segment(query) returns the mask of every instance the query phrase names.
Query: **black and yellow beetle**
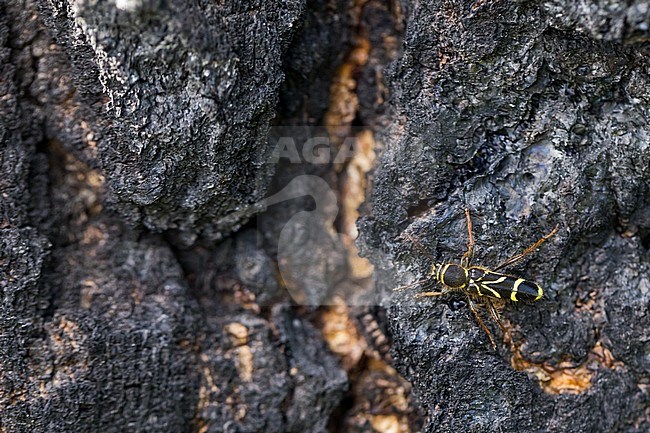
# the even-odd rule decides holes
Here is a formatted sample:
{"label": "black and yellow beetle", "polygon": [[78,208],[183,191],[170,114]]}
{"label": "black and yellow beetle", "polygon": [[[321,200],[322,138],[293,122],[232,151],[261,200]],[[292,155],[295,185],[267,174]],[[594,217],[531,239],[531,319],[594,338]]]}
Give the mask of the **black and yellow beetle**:
{"label": "black and yellow beetle", "polygon": [[[543,289],[536,283],[497,271],[512,265],[516,263],[535,250],[558,231],[558,226],[521,253],[510,258],[500,264],[492,270],[484,267],[470,265],[474,252],[474,242],[471,218],[468,208],[465,212],[469,239],[467,252],[461,257],[460,264],[434,264],[426,277],[411,284],[393,289],[400,290],[423,283],[439,282],[443,290],[422,292],[415,294],[415,298],[441,296],[453,292],[461,292],[467,294],[468,304],[470,309],[490,340],[492,347],[497,347],[489,330],[483,322],[477,310],[476,301],[483,301],[492,317],[505,334],[509,334],[499,317],[498,313],[493,303],[494,300],[519,301],[537,301],[543,297]],[[409,236],[410,239],[417,247],[418,243]]]}

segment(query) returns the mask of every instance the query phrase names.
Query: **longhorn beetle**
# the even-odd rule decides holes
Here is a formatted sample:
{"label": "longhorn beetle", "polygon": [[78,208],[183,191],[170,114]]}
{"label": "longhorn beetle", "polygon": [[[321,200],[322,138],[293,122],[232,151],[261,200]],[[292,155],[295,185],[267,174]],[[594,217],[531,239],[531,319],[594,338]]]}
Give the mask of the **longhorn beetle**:
{"label": "longhorn beetle", "polygon": [[[423,283],[427,285],[437,282],[442,286],[442,290],[422,292],[415,295],[416,298],[441,296],[453,292],[461,292],[466,294],[469,307],[481,327],[487,335],[492,345],[496,350],[496,345],[490,332],[479,315],[475,301],[483,300],[491,316],[505,334],[509,335],[508,331],[500,320],[499,315],[493,303],[494,300],[525,301],[537,301],[543,297],[543,289],[536,283],[510,275],[497,272],[499,270],[515,264],[534,251],[558,231],[559,225],[524,251],[507,259],[492,270],[484,267],[471,265],[475,245],[471,220],[469,209],[465,209],[465,213],[467,224],[468,238],[468,248],[460,260],[460,264],[446,263],[435,263],[426,277],[411,284],[393,289],[397,291]],[[410,240],[420,249],[430,256],[414,239],[407,235]]]}

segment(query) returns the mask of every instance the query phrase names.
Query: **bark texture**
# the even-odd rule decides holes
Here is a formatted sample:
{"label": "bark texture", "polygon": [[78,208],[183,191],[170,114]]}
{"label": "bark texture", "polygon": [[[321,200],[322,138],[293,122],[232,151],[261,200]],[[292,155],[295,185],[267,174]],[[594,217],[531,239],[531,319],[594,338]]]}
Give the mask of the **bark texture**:
{"label": "bark texture", "polygon": [[[209,241],[229,233],[258,210],[246,206],[264,197],[273,172],[266,139],[283,79],[284,54],[305,13],[303,2],[249,4],[240,7],[180,2],[41,2],[3,2],[0,6],[1,77],[0,220],[0,430],[4,432],[287,431],[324,431],[349,384],[347,375],[307,317],[288,305],[286,295],[278,297],[275,270],[268,254],[244,235],[217,246]],[[263,281],[263,311],[240,280]],[[185,247],[199,236],[206,247]],[[253,276],[246,265],[258,258]]]}
{"label": "bark texture", "polygon": [[153,231],[177,230],[190,244],[199,233],[210,238],[219,238],[236,228],[257,210],[250,205],[264,198],[274,167],[268,163],[271,149],[266,144],[270,121],[277,105],[279,88],[284,78],[282,66],[285,51],[298,25],[304,2],[290,0],[286,2],[205,4],[180,1],[73,2],[61,1],[42,1],[45,22],[72,61],[73,73],[81,98],[86,105],[96,106],[89,128],[98,134],[91,145],[97,149],[96,163],[104,172],[116,207],[129,223],[141,223]]}
{"label": "bark texture", "polygon": [[[399,371],[412,383],[415,395],[428,416],[427,432],[580,432],[641,432],[650,429],[648,382],[649,372],[650,240],[650,99],[647,2],[463,2],[413,2],[404,2],[407,23],[403,56],[392,66],[390,77],[398,117],[386,134],[386,150],[378,168],[372,194],[372,215],[361,221],[362,245],[377,267],[376,280],[384,291],[393,341],[393,355]],[[561,231],[511,272],[540,283],[546,290],[545,300],[533,305],[507,304],[502,313],[513,339],[494,352],[460,294],[417,301],[412,298],[418,287],[391,295],[390,289],[424,277],[434,262],[458,261],[467,248],[464,207],[471,209],[477,246],[475,263],[491,267],[524,249],[559,223]],[[500,343],[505,338],[483,309],[483,316]],[[405,234],[424,246],[420,249]]]}
{"label": "bark texture", "polygon": [[[366,0],[247,2],[0,0],[0,432],[322,432],[326,431],[537,432],[644,432],[650,429],[648,309],[650,301],[649,7],[644,2],[427,2]],[[391,289],[425,275],[434,260],[458,260],[467,244],[462,209],[472,210],[477,243],[476,262],[490,266],[523,249],[558,223],[561,231],[513,272],[543,284],[547,297],[535,305],[506,305],[502,313],[513,339],[493,351],[460,295],[416,302],[408,291],[393,293]],[[330,159],[316,163],[305,156],[304,139],[323,133],[332,143]],[[283,132],[296,138],[298,160],[273,157],[273,140]],[[367,192],[358,245],[375,267],[356,256],[354,220]],[[360,146],[343,162],[333,159],[351,135]],[[353,308],[367,301],[376,284],[381,307]],[[504,339],[499,328],[487,321],[499,343]],[[365,177],[379,154],[377,170]],[[423,244],[424,253],[405,234]]]}

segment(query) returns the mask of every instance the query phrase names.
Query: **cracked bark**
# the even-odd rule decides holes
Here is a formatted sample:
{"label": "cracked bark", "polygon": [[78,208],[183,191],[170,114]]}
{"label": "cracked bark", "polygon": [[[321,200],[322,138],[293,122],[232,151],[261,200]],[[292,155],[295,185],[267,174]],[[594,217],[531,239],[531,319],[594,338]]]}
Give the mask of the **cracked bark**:
{"label": "cracked bark", "polygon": [[[642,432],[650,429],[648,343],[650,198],[649,193],[648,7],[641,2],[469,2],[295,1],[216,5],[181,2],[73,2],[44,0],[0,3],[0,289],[0,431],[347,431],[553,431]],[[433,260],[458,260],[467,243],[462,210],[472,209],[478,246],[475,262],[489,266],[521,250],[559,222],[561,231],[513,272],[542,283],[548,297],[536,305],[507,305],[502,312],[514,340],[493,352],[459,296],[416,303],[409,294],[389,290],[424,274]],[[321,299],[323,288],[351,291],[376,285],[387,310],[374,308],[375,316],[339,302],[322,308],[292,307],[285,282],[278,279],[278,241],[288,221],[300,221],[308,235],[318,226],[318,244],[295,258],[320,264],[307,270],[310,285],[295,284],[310,299]],[[274,125],[320,127],[338,144],[344,135],[355,134],[367,151],[342,164],[272,162],[267,136]],[[313,203],[298,197],[260,212],[257,204],[302,175],[318,176],[335,193],[340,203],[320,207],[318,218],[292,220],[299,211],[313,216]],[[379,155],[368,201],[363,206],[358,245],[376,269],[353,257],[351,222],[365,185],[354,180],[364,176],[374,152]],[[409,387],[376,353],[387,350],[382,329],[391,333],[393,365],[411,384],[415,401],[408,398]],[[404,232],[421,241],[427,254],[404,240]],[[358,314],[367,329],[353,330],[351,316]],[[488,322],[498,341],[501,332]]]}
{"label": "cracked bark", "polygon": [[[503,432],[554,431],[641,432],[650,429],[647,361],[650,291],[648,250],[650,150],[648,143],[650,104],[648,89],[648,12],[646,3],[576,2],[544,2],[454,2],[436,3],[404,2],[407,22],[404,55],[390,69],[398,119],[385,135],[386,150],[376,171],[372,199],[372,215],[361,221],[362,246],[377,268],[376,280],[383,289],[393,341],[393,354],[398,370],[412,383],[414,394],[428,415],[427,432]],[[538,282],[546,289],[545,300],[533,305],[508,304],[502,314],[513,337],[512,348],[504,342],[495,353],[459,295],[416,302],[407,291],[391,296],[390,289],[422,277],[435,261],[459,261],[467,246],[463,208],[472,210],[477,244],[475,263],[490,267],[519,252],[559,223],[561,231],[511,272]],[[424,244],[427,254],[422,253],[404,234]],[[493,334],[502,339],[498,326],[489,322]]]}

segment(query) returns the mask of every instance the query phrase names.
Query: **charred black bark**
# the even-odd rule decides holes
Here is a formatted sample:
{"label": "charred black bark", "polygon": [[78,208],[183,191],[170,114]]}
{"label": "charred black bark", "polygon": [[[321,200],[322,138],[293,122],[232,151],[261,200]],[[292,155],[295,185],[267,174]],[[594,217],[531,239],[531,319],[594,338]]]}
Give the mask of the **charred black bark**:
{"label": "charred black bark", "polygon": [[[305,6],[299,3],[251,5],[231,10],[211,5],[138,4],[136,10],[120,10],[114,3],[88,6],[43,1],[40,15],[32,2],[11,2],[0,5],[1,72],[0,227],[0,430],[9,432],[158,431],[324,431],[348,384],[347,376],[312,324],[279,293],[272,259],[244,234],[217,246],[209,241],[228,234],[258,210],[246,206],[264,196],[272,174],[266,137],[283,79],[281,62]],[[200,235],[202,244],[193,250],[183,246]],[[48,30],[55,34],[62,49],[54,43]],[[196,272],[193,263],[204,264]]]}
{"label": "charred black bark", "polygon": [[274,167],[269,161],[272,148],[266,144],[270,121],[274,115],[279,88],[284,78],[282,67],[285,52],[304,8],[303,2],[290,0],[286,2],[247,4],[199,4],[172,1],[168,2],[78,3],[42,1],[45,22],[72,61],[75,82],[85,104],[96,107],[89,121],[97,150],[96,163],[105,173],[114,204],[128,222],[142,224],[154,231],[177,230],[186,243],[190,243],[199,235],[217,239],[238,227],[259,209],[251,205],[264,198]]}
{"label": "charred black bark", "polygon": [[[426,415],[425,431],[518,432],[642,432],[650,430],[648,384],[650,197],[648,7],[640,2],[409,2],[353,1],[215,2],[78,2],[44,0],[0,3],[0,432],[160,431],[224,432],[418,431],[423,424],[415,405]],[[408,291],[393,293],[391,289],[425,275],[434,260],[458,260],[467,246],[463,208],[473,212],[478,263],[490,266],[521,250],[559,223],[560,232],[513,271],[544,286],[547,298],[533,305],[507,305],[502,313],[513,339],[494,352],[460,296],[416,302]],[[301,142],[317,130],[333,140],[332,158],[346,136],[365,137],[381,156],[360,228],[359,246],[375,265],[374,278],[387,310],[356,308],[361,298],[346,298],[355,308],[296,306],[328,301],[330,288],[345,294],[373,288],[370,275],[353,268],[349,227],[351,178],[350,160],[317,162],[305,158]],[[273,157],[273,136],[297,133],[299,161]],[[390,361],[412,383],[416,404],[407,397],[409,387],[381,357],[390,346],[382,332],[387,329],[393,338]],[[355,331],[347,315],[360,314],[363,330]],[[498,342],[504,341],[499,328],[487,321]],[[426,253],[407,240],[406,233],[421,243]],[[340,321],[332,331],[326,320]]]}
{"label": "charred black bark", "polygon": [[[400,372],[413,384],[415,394],[428,415],[427,432],[528,432],[549,431],[640,432],[650,429],[647,356],[650,296],[648,241],[650,194],[650,109],[647,4],[624,5],[610,2],[477,2],[406,2],[407,21],[404,56],[392,66],[391,78],[397,113],[396,125],[386,133],[386,151],[378,167],[372,197],[372,216],[361,221],[362,245],[377,267],[376,281],[383,288],[394,342],[393,356]],[[434,261],[458,261],[467,248],[464,207],[471,209],[478,246],[475,262],[490,267],[519,252],[559,224],[560,232],[513,272],[538,282],[546,289],[546,300],[532,305],[507,304],[503,311],[514,340],[511,347],[504,342],[496,354],[460,296],[417,301],[411,297],[417,289],[391,294],[390,289],[423,277]],[[420,241],[428,253],[424,253],[403,234]],[[489,323],[493,333],[503,338],[496,324]]]}

